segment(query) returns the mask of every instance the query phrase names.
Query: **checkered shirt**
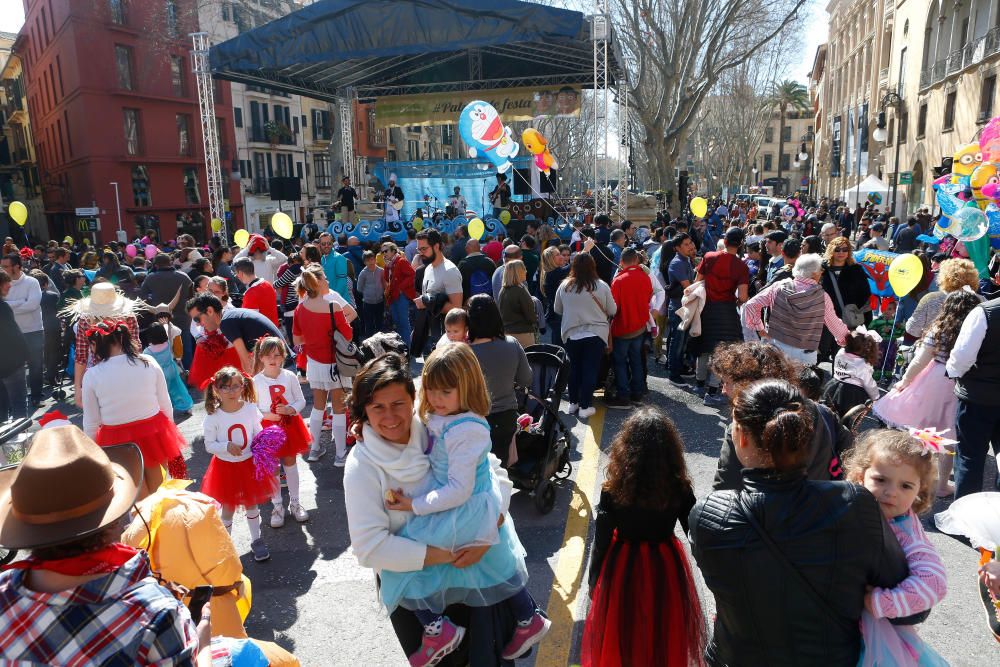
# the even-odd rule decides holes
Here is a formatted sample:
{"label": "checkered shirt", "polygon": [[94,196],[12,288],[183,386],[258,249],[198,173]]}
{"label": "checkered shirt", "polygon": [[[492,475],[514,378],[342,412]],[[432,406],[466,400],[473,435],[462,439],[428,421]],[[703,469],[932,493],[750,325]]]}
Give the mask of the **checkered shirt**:
{"label": "checkered shirt", "polygon": [[84,365],[88,368],[94,365],[94,358],[90,355],[89,342],[85,333],[89,328],[102,321],[109,320],[123,320],[126,324],[136,345],[141,349],[138,320],[134,315],[109,318],[97,318],[90,316],[82,316],[75,323],[75,363]]}
{"label": "checkered shirt", "polygon": [[89,582],[80,587],[55,593],[36,592],[24,586],[24,570],[11,570],[0,573],[0,665],[42,664],[62,667],[155,665],[160,666],[193,666],[197,648],[196,628],[187,609],[152,578],[147,555],[142,551],[115,572]]}

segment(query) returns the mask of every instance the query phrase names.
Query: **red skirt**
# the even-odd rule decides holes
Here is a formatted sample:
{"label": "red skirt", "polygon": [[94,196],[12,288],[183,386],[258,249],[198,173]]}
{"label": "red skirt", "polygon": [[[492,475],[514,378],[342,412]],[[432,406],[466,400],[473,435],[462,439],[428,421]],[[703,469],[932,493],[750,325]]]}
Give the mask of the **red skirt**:
{"label": "red skirt", "polygon": [[300,415],[295,415],[286,419],[286,424],[265,419],[261,422],[263,428],[277,425],[282,427],[286,436],[286,441],[277,454],[278,458],[292,457],[308,452],[311,446],[312,437],[304,421]]}
{"label": "red skirt", "polygon": [[230,346],[224,349],[220,355],[209,351],[205,346],[198,344],[195,348],[188,376],[188,385],[199,389],[203,382],[214,376],[217,371],[226,366],[231,366],[242,371],[242,362],[236,349]]}
{"label": "red skirt", "polygon": [[143,455],[143,466],[149,468],[164,464],[180,456],[182,451],[188,444],[172,420],[161,411],[146,419],[119,425],[100,425],[96,435],[96,443],[102,446],[109,446],[127,443],[134,443],[138,445]]}
{"label": "red skirt", "polygon": [[705,645],[704,620],[692,573],[680,543],[675,536],[668,542],[636,542],[619,539],[616,533],[604,560],[585,625],[581,650],[582,667],[606,667],[650,665],[678,666],[702,664]]}
{"label": "red skirt", "polygon": [[278,485],[277,475],[266,475],[264,479],[256,479],[255,474],[255,466],[252,458],[239,462],[228,462],[213,456],[209,464],[201,484],[201,492],[213,498],[224,506],[231,507],[253,507],[271,498]]}

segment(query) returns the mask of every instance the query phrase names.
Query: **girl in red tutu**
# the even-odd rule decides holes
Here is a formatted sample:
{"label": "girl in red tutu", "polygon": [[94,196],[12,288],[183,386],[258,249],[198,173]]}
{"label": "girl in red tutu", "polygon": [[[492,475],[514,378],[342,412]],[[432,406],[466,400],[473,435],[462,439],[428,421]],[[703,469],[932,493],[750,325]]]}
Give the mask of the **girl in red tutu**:
{"label": "girl in red tutu", "polygon": [[200,388],[222,368],[228,366],[236,368],[242,368],[242,362],[236,349],[219,329],[208,333],[204,333],[197,339],[191,365],[188,374],[188,384],[193,387]]}
{"label": "girl in red tutu", "polygon": [[263,417],[257,407],[253,381],[234,367],[228,366],[217,371],[206,386],[205,406],[207,415],[203,423],[205,448],[213,457],[203,478],[201,491],[222,504],[222,518],[227,531],[231,532],[235,510],[239,505],[244,508],[251,537],[251,547],[255,561],[268,560],[269,552],[261,537],[261,523],[258,505],[273,496],[278,482],[272,470],[260,471],[255,464],[251,447],[254,436],[262,430]]}
{"label": "girl in red tutu", "polygon": [[127,323],[121,320],[98,321],[86,330],[86,338],[94,365],[83,378],[81,392],[84,431],[102,447],[135,442],[143,454],[144,478],[140,495],[144,497],[154,492],[163,481],[162,465],[181,455],[181,449],[188,446],[173,421],[173,411],[163,371],[153,358],[138,352],[138,346]]}
{"label": "girl in red tutu", "polygon": [[[297,376],[292,372],[283,368],[287,353],[284,342],[278,337],[266,337],[258,340],[254,353],[254,386],[257,398],[257,407],[263,415],[262,427],[279,426],[285,433],[285,443],[277,454],[284,469],[289,495],[289,511],[298,522],[306,522],[310,517],[299,502],[299,473],[297,467],[297,455],[306,453],[310,449],[311,435],[300,414],[306,404]],[[273,529],[284,525],[285,512],[279,484],[272,499],[273,507],[270,524]]]}
{"label": "girl in red tutu", "polygon": [[633,412],[612,444],[607,474],[598,506],[590,572],[591,605],[583,633],[582,667],[702,665],[706,636],[701,607],[684,549],[673,533],[678,519],[686,533],[689,512],[696,502],[683,457],[683,443],[672,421],[658,409],[647,408]]}

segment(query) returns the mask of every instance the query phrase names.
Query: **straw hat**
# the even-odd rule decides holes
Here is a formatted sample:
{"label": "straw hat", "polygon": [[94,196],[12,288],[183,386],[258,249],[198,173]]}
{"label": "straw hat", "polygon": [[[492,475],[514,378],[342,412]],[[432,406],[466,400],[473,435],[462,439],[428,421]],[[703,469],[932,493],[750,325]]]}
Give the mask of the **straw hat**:
{"label": "straw hat", "polygon": [[143,301],[126,297],[116,289],[112,283],[97,283],[91,286],[90,296],[78,300],[67,306],[64,312],[69,315],[99,317],[112,317],[132,315],[137,311],[146,307]]}
{"label": "straw hat", "polygon": [[99,531],[121,518],[135,502],[143,475],[142,454],[134,443],[101,448],[75,425],[42,429],[37,434],[20,465],[0,469],[0,546],[11,549],[31,549],[73,542]]}

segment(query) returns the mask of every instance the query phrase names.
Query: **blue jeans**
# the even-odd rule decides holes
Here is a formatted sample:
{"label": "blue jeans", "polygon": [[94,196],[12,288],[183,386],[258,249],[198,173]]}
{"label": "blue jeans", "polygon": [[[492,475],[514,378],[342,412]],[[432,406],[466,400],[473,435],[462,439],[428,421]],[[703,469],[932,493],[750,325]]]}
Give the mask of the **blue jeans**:
{"label": "blue jeans", "polygon": [[[988,406],[959,400],[957,410],[956,420],[957,444],[954,464],[955,494],[956,499],[962,496],[983,491],[984,466],[988,447],[992,441],[993,454],[1000,456],[1000,410],[995,406]],[[991,490],[1000,491],[999,487]]]}
{"label": "blue jeans", "polygon": [[2,379],[6,396],[6,400],[0,415],[0,422],[8,418],[14,419],[27,417],[29,414],[27,404],[27,387],[25,381],[25,374],[23,366]]}
{"label": "blue jeans", "polygon": [[[390,315],[395,329],[402,339],[405,345],[409,348],[411,344],[411,339],[412,331],[409,316],[409,300],[404,296],[400,295],[389,307]],[[415,356],[420,353],[414,353]]]}
{"label": "blue jeans", "polygon": [[615,337],[613,341],[613,359],[615,371],[618,398],[623,399],[632,396],[639,397],[644,391],[644,377],[642,369],[643,335],[631,338],[625,338]]}
{"label": "blue jeans", "polygon": [[607,346],[604,340],[597,336],[589,336],[585,338],[565,341],[565,346],[570,362],[570,373],[568,385],[570,403],[578,404],[581,409],[589,408],[592,404],[602,357]]}
{"label": "blue jeans", "polygon": [[190,327],[181,327],[181,337],[183,349],[182,356],[182,364],[186,370],[190,368],[195,348],[195,341],[190,332]]}
{"label": "blue jeans", "polygon": [[549,330],[551,344],[561,347],[564,347],[564,343],[561,337],[561,325],[562,319],[561,315],[553,312],[546,319],[546,323]]}
{"label": "blue jeans", "polygon": [[669,340],[667,353],[668,359],[668,367],[670,379],[680,381],[682,372],[684,365],[684,355],[685,347],[688,336],[688,331],[683,331],[678,328],[681,322],[681,317],[674,312],[676,309],[671,306],[668,321]]}
{"label": "blue jeans", "polygon": [[27,333],[23,336],[27,342],[28,353],[27,363],[28,367],[28,386],[30,390],[30,395],[33,400],[41,400],[42,396],[45,339],[43,330]]}
{"label": "blue jeans", "polygon": [[362,331],[362,338],[366,339],[381,330],[384,313],[384,302],[372,303],[361,301]]}

